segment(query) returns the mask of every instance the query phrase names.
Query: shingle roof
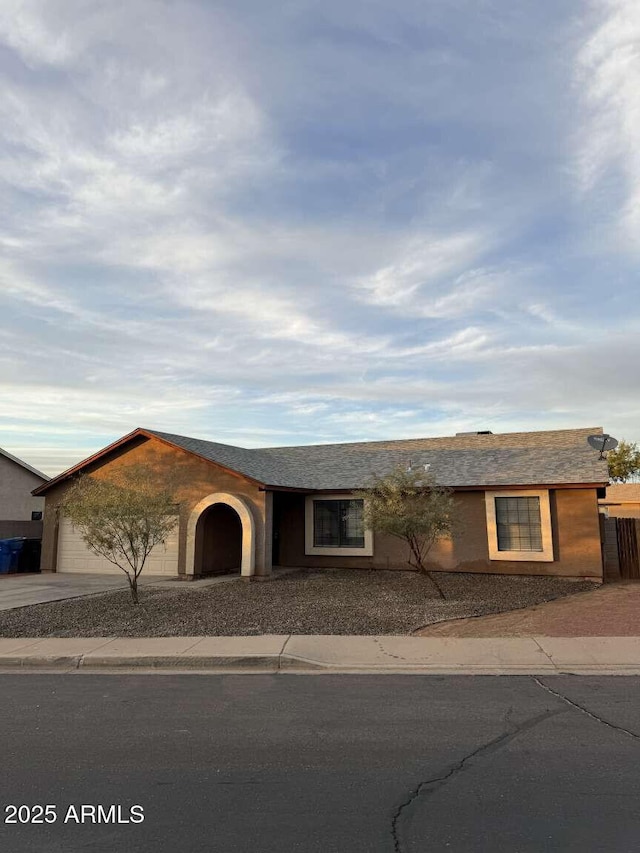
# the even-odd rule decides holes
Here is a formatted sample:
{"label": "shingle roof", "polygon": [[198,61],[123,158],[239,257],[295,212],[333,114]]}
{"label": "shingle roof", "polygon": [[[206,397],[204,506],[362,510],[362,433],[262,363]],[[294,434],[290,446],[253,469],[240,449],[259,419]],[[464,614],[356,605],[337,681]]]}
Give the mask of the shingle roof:
{"label": "shingle roof", "polygon": [[296,470],[289,471],[284,459],[274,458],[266,451],[259,449],[248,449],[190,437],[144,429],[146,433],[155,435],[175,445],[251,478],[266,485],[296,485],[291,480],[296,480],[300,472]]}
{"label": "shingle roof", "polygon": [[452,487],[481,486],[604,483],[608,481],[607,465],[587,443],[587,435],[603,432],[601,427],[583,429],[484,435],[468,434],[450,437],[249,449],[178,435],[149,430],[144,431],[269,486],[321,490],[353,489],[365,486],[374,473],[381,476],[389,472],[398,464],[427,464],[439,483]]}

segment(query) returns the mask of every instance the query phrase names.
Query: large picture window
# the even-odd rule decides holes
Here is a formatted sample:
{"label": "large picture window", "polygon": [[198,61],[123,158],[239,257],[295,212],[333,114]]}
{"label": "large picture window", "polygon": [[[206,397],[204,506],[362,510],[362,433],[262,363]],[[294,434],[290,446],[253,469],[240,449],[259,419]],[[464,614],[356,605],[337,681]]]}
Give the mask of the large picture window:
{"label": "large picture window", "polygon": [[364,520],[364,503],[362,499],[355,499],[345,495],[322,497],[311,496],[306,499],[306,516],[305,553],[310,554],[371,556],[373,552],[373,538],[370,530],[365,529]]}
{"label": "large picture window", "polygon": [[489,559],[494,560],[525,561],[554,561],[549,491],[544,490],[538,491],[524,490],[516,492],[485,492]]}
{"label": "large picture window", "polygon": [[314,500],[314,547],[347,548],[364,548],[363,500]]}

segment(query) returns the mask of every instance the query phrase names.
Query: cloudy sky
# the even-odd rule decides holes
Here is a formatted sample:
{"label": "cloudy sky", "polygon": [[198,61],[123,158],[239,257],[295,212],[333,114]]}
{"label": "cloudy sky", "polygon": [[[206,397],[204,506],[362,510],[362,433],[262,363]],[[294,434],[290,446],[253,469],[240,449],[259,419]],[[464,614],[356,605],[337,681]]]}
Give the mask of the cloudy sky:
{"label": "cloudy sky", "polygon": [[475,429],[503,431],[601,425],[616,436],[640,441],[640,4],[635,0],[579,0],[551,4],[533,0],[283,0],[271,4],[260,0],[1,0],[0,19],[0,446],[53,475],[139,425],[249,446],[440,435]]}

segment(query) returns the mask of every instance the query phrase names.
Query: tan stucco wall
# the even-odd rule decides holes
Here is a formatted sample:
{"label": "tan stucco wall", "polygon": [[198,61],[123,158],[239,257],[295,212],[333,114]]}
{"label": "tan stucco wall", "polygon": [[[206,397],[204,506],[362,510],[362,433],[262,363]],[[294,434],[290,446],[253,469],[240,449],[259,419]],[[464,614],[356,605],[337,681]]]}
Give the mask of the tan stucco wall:
{"label": "tan stucco wall", "polygon": [[44,483],[41,478],[4,456],[0,455],[0,521],[31,521],[31,511],[44,511],[44,498],[31,496],[31,491]]}
{"label": "tan stucco wall", "polygon": [[563,568],[563,574],[602,578],[602,560],[597,491],[593,490],[556,490],[555,497],[557,520],[555,526],[558,536],[556,555]]}
{"label": "tan stucco wall", "polygon": [[[187,523],[191,512],[198,502],[212,493],[223,492],[241,496],[249,506],[254,518],[256,533],[256,575],[268,574],[271,568],[269,560],[270,544],[266,535],[264,520],[265,510],[265,492],[259,490],[258,486],[243,478],[229,473],[215,465],[176,448],[171,447],[156,439],[143,439],[136,445],[116,450],[106,461],[101,459],[99,467],[88,471],[96,476],[103,476],[119,467],[141,463],[148,464],[161,473],[169,474],[178,471],[183,486],[178,495],[183,502],[180,517],[178,571],[181,575],[186,573]],[[46,507],[41,567],[43,571],[54,571],[57,546],[57,509],[68,487],[68,482],[63,482],[51,488],[46,497]]]}
{"label": "tan stucco wall", "polygon": [[[429,561],[434,570],[537,575],[553,575],[602,578],[602,564],[596,491],[592,489],[570,489],[551,492],[552,527],[554,532],[554,562],[525,562],[493,561],[489,560],[484,491],[456,492],[456,527],[452,538],[438,541],[430,553]],[[296,494],[276,494],[275,499],[280,522],[279,565],[326,568],[335,567],[390,569],[407,569],[407,547],[397,539],[375,535],[374,540],[374,555],[370,557],[329,557],[304,555],[304,496]]]}
{"label": "tan stucco wall", "polygon": [[615,505],[610,505],[607,507],[608,513],[608,517],[615,518],[613,517],[630,518],[640,518],[640,503],[625,503],[627,504]]}

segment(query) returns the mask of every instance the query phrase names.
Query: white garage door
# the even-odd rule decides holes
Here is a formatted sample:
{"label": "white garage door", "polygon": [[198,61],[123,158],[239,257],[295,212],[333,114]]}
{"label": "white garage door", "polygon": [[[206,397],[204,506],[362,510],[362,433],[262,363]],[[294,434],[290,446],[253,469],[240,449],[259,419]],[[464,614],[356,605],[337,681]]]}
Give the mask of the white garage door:
{"label": "white garage door", "polygon": [[[61,573],[65,572],[122,574],[122,570],[105,559],[94,554],[87,546],[79,533],[73,527],[68,519],[62,518],[59,529],[57,571]],[[148,556],[143,571],[143,575],[166,575],[173,576],[178,574],[178,529],[177,525],[164,544],[157,545]]]}

